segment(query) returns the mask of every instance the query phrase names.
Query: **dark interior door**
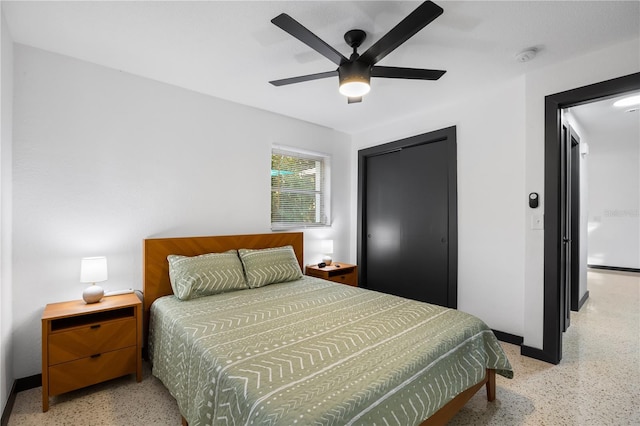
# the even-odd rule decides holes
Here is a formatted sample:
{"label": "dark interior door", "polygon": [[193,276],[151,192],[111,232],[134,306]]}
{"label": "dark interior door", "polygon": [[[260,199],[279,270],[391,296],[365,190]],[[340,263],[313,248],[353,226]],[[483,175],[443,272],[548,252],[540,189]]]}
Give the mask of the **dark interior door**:
{"label": "dark interior door", "polygon": [[570,298],[572,270],[571,265],[572,256],[571,235],[572,237],[571,196],[572,187],[571,182],[571,139],[569,127],[563,124],[561,138],[561,153],[560,157],[561,163],[561,186],[560,190],[561,194],[561,236],[562,234],[560,253],[561,258],[560,265],[560,292],[561,320],[561,327],[563,331],[567,330],[570,324]]}
{"label": "dark interior door", "polygon": [[364,263],[367,288],[444,306],[450,306],[448,287],[449,282],[448,241],[448,153],[447,140],[442,140],[403,148],[398,150],[371,156],[366,159],[366,199],[365,204],[366,216],[364,225],[366,252]]}

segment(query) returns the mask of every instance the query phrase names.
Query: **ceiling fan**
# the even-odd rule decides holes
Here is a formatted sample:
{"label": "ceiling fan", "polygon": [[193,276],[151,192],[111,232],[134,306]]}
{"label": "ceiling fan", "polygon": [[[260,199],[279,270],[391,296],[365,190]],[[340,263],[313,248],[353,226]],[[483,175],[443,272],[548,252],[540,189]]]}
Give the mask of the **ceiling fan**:
{"label": "ceiling fan", "polygon": [[348,97],[348,103],[361,102],[363,96],[370,91],[370,77],[428,80],[437,80],[447,71],[398,67],[378,66],[374,65],[443,13],[443,9],[431,1],[425,1],[366,51],[362,55],[358,54],[357,49],[366,38],[366,34],[363,30],[355,29],[346,32],[344,36],[345,41],[354,51],[348,59],[284,12],[272,19],[272,23],[315,50],[339,66],[336,70],[278,80],[270,81],[271,85],[278,86],[337,76],[339,77],[339,92]]}

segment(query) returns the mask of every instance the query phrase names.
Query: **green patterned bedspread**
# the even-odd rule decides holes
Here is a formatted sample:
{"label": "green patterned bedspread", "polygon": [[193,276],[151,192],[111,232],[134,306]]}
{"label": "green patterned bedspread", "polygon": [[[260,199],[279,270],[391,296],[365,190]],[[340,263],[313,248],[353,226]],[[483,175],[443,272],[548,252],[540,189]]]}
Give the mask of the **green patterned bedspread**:
{"label": "green patterned bedspread", "polygon": [[492,368],[505,377],[512,377],[511,366],[491,330],[477,318],[459,311],[304,276],[301,280],[184,301],[168,296],[157,300],[152,307],[149,346],[154,375],[160,379],[176,399],[181,412],[190,425],[348,425],[406,425],[419,424],[457,395],[482,379],[486,368]]}

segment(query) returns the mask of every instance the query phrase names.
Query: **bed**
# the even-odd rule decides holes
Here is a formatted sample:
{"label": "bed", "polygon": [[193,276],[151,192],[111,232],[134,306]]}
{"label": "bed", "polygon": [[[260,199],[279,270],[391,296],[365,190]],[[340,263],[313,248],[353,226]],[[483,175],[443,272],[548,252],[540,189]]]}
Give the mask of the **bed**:
{"label": "bed", "polygon": [[[144,240],[144,325],[149,339],[147,345],[154,376],[158,377],[176,399],[185,425],[243,424],[252,425],[274,424],[443,425],[480,389],[486,386],[488,400],[495,400],[495,373],[512,378],[512,369],[493,333],[481,320],[462,312],[306,276],[187,300],[179,300],[183,291],[178,287],[175,295],[170,281],[168,255],[187,257],[245,249],[239,253],[243,262],[251,256],[286,247],[291,251],[296,268],[302,271],[303,233],[274,233],[234,236],[151,239]],[[247,280],[253,269],[250,263],[242,263]]]}

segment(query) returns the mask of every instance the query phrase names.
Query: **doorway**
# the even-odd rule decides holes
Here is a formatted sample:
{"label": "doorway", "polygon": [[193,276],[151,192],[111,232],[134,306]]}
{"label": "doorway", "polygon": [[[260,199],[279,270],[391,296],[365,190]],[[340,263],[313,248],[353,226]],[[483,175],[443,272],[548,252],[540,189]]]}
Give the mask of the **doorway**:
{"label": "doorway", "polygon": [[563,227],[561,164],[562,129],[561,114],[562,109],[616,96],[628,92],[640,90],[640,72],[630,75],[551,95],[545,97],[545,204],[544,211],[545,219],[544,242],[544,297],[543,320],[543,351],[522,347],[522,353],[557,365],[562,358],[562,337],[566,307],[566,300],[563,296],[566,281],[562,264]]}
{"label": "doorway", "polygon": [[358,249],[359,285],[365,288],[453,308],[457,308],[457,182],[456,128],[449,128],[416,136],[359,151],[358,210]]}

